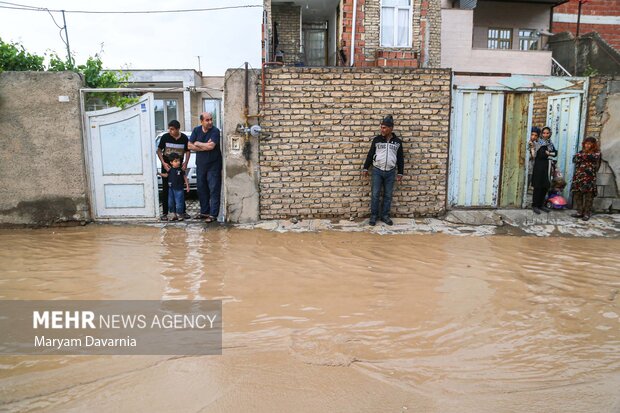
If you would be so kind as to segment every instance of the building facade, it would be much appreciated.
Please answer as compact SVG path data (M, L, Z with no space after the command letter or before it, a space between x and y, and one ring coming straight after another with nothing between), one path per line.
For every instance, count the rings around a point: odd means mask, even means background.
M403 67L415 68L422 67L440 67L440 38L441 22L440 7L438 1L414 0L298 0L293 1L265 0L265 39L263 50L266 61L279 61L288 65L305 66Z
M620 1L616 0L597 0L581 1L581 12L579 6L580 0L572 0L555 7L553 12L552 31L554 33L568 32L577 37L577 28L579 20L579 34L581 35L592 32L597 32L603 40L618 51L620 51Z

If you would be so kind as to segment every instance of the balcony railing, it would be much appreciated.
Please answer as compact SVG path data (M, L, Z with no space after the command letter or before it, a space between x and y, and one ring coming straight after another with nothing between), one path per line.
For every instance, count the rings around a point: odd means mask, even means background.
M552 61L552 67L551 74L552 76L567 77L571 77L571 74L558 62L552 57L551 59Z

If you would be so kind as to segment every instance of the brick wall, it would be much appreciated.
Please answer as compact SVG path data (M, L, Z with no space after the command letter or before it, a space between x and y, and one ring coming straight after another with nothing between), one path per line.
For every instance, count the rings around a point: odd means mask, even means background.
M580 35L595 31L599 33L604 40L617 50L620 50L620 25L616 24L592 24L584 23L583 20L580 24ZM620 0L592 0L582 5L582 17L589 16L620 16ZM570 0L569 2L557 7L553 9L554 13L558 13L569 14L577 16L578 12L578 0ZM571 32L574 36L576 33L576 23L557 22L553 21L552 28L553 33L560 33L566 31Z
M538 127L542 129L545 126L547 126L547 105L549 97L561 94L552 90L548 91L540 91L534 92L534 105L533 110L532 125ZM563 91L574 89L576 91L583 90L583 80L570 80L573 86ZM591 83L589 87L592 87Z
M607 119L605 119L607 109L606 101L608 85L612 80L612 76L597 76L589 78L589 84L586 123L584 136L580 136L580 142L583 138L591 136L601 141L601 133ZM595 210L616 210L620 209L620 199L618 199L617 185L615 175L613 170L605 160L598 172L598 195L595 201ZM542 127L546 125L547 99L549 96L558 94L550 90L549 92L534 92L533 126ZM603 158L608 157L611 155L603 153ZM580 82L574 88L581 87Z
M600 139L603 122L604 108L604 104L600 103L599 99L604 99L606 90L607 84L611 77L607 76L590 77L588 95L588 110L586 122L585 135L586 137L590 136L594 137L598 140Z
M448 148L450 97L450 71L438 69L356 68L305 68L287 67L267 69L266 77L266 92L262 123L264 130L272 135L271 140L260 142L260 219L296 217L364 217L369 215L370 181L362 178L360 172L373 137L379 133L380 120L384 114L393 114L395 121L394 132L403 137L405 154L405 178L395 189L392 212L395 217L408 217L440 214L445 209Z
M395 48L385 48L380 46L380 0L357 0L356 30L355 39L355 66L406 67L440 67L441 13L439 1L419 0L413 0L411 47ZM350 57L350 53L353 19L353 0L343 0L343 30L341 42L341 47L345 50L348 60Z
M271 8L272 14L272 22L277 23L278 41L278 45L277 49L284 52L284 63L293 65L301 61L300 50L300 21L301 7L288 4L272 4Z

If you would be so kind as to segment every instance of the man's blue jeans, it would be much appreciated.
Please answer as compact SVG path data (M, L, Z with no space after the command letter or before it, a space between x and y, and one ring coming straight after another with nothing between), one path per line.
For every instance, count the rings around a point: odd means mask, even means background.
M390 214L394 184L396 179L396 167L390 171L383 171L374 167L372 169L372 182L371 189L372 187L371 204L371 217L375 218L379 217L379 213L380 195L382 189L383 191L383 202L381 210L381 218L388 218Z
M216 218L219 214L220 204L221 180L221 163L217 163L213 165L197 165L197 188L200 204L200 213L204 215L210 215Z
M185 201L184 200L184 193L183 189L177 189L169 188L168 195L168 204L169 212L171 213L184 214Z

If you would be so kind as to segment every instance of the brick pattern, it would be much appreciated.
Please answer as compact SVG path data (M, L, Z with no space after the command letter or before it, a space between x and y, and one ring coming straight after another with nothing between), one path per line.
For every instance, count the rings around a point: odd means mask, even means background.
M597 110L597 101L599 97L604 98L603 96L606 92L607 82L611 80L611 76L597 76L595 77L591 77L589 81L588 100L588 110L586 122L585 135L586 137L590 136L600 139L603 122L604 111Z
M407 50L394 51L382 50L377 50L376 55L375 61L377 66L384 67L418 67L418 53Z
M412 0L412 40L411 47L403 48L382 48L380 44L380 0L357 0L356 32L355 37L355 66L374 67L409 67L416 68L427 62L427 67L440 67L441 12L439 1L417 0ZM349 59L350 53L353 18L353 0L343 0L343 30L341 45ZM423 55L425 49L429 49L428 56ZM424 60L419 57L424 56Z
M429 44L429 54L428 59L429 67L441 67L441 1L427 0L428 4L428 9L426 15L426 20L429 27L429 36L428 40Z
M271 61L273 57L270 52L273 50L273 43L272 45L273 35L272 17L271 6L271 0L263 0L263 10L269 10L270 12L266 13L266 28L264 18L262 21L262 39L261 43L262 57L262 62ZM269 45L270 50L266 50L267 42Z
M600 100L605 98L608 83L613 78L609 76L590 77L589 82L587 111L585 134L581 139L591 136L599 140L604 122L605 110L597 110L597 106L602 108L606 105ZM613 172L606 162L603 162L598 172L597 180L598 184L598 195L595 201L595 210L599 211L603 210L616 209L612 206L619 204L617 184ZM556 94L555 92L536 92L534 96L533 125L541 127L545 126L546 121L547 101L548 96Z
M550 91L542 91L534 92L534 105L533 110L532 125L538 127L542 129L545 126L547 126L547 109L548 97L558 95L559 93L554 91L548 90ZM583 89L583 81L571 81L574 85L566 90L574 89L578 91Z
M582 5L582 16L620 16L620 1L616 0L592 0ZM615 49L620 51L620 25L586 24L582 22L580 25L580 35L586 34L594 31L599 33L601 37ZM571 0L569 2L554 8L554 13L562 13L578 15L578 0ZM576 35L576 23L552 22L552 29L553 33L569 32Z
M278 50L284 51L284 64L293 65L302 61L302 57L300 54L300 44L301 40L300 35L300 21L301 7L288 4L272 4L271 10L273 22L277 23L278 39Z
M370 184L360 173L372 139L378 133L381 116L392 113L395 119L395 132L403 137L405 154L405 178L395 189L392 212L397 217L438 215L445 209L448 151L450 96L450 70L441 69L357 68L313 68L285 67L270 68L266 74L266 102L263 110L262 127L272 138L260 144L260 219L290 218L360 217L369 216Z

